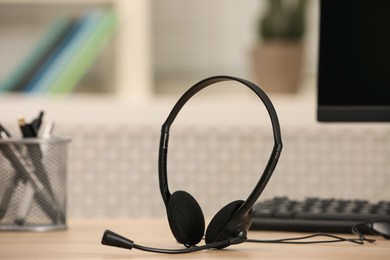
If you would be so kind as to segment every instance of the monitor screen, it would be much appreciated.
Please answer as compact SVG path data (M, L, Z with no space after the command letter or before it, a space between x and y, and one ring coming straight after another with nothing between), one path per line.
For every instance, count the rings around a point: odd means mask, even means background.
M328 1L322 0L320 6L320 27L319 50L318 83L318 98L317 117L318 121L337 122L357 122L390 121L390 0L356 0Z

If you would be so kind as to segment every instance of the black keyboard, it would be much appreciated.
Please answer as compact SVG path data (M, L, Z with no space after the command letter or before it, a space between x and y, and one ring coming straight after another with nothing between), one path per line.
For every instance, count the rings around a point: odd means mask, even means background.
M368 222L376 220L390 220L390 201L380 201L374 204L364 200L344 200L336 199L308 198L304 200L292 200L286 197L277 197L272 199L259 202L253 207L254 213L251 230L297 231L298 232L316 232L339 233L351 233L354 225L363 222Z

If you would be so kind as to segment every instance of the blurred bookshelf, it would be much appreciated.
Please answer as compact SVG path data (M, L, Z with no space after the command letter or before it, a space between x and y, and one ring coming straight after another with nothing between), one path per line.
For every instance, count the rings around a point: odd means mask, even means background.
M38 41L51 22L60 16L79 16L92 9L112 9L117 14L118 24L113 36L75 89L65 95L53 95L44 93L0 92L1 107L8 113L2 113L0 121L14 123L16 117L23 115L27 117L35 115L38 110L46 110L49 116L68 123L103 123L111 122L115 125L120 125L125 121L134 124L153 124L162 122L180 95L188 88L198 81L206 77L219 74L228 74L245 77L238 68L206 69L199 72L191 69L188 75L179 70L169 70L162 61L159 68L152 56L156 56L156 47L162 43L151 36L158 29L160 40L165 38L164 31L174 23L180 26L179 20L171 21L169 13L164 16L170 21L161 27L152 28L162 21L157 13L163 6L165 11L170 7L150 0L60 0L56 1L44 0L0 0L0 36L2 44L0 51L0 82L14 70L31 49L33 44ZM223 88L217 87L208 89L199 94L192 102L191 112L184 123L237 124L242 123L248 125L252 124L251 114L256 116L258 109L262 109L257 100L247 89L234 87L234 83L225 82ZM304 80L302 91L293 95L271 94L271 97L283 119L306 124L314 121L315 79L310 77ZM205 114L212 110L224 115L219 121L205 119ZM309 115L298 120L292 120L291 113L300 113L310 111ZM237 117L237 122L232 121L229 116L235 113L247 115ZM189 24L198 24L198 20L192 18L184 21ZM225 10L224 19L228 19L230 14L230 8ZM199 34L191 35L187 31L189 39L198 38ZM204 6L193 2L201 11ZM172 44L165 42L165 47L173 48ZM218 2L211 4L215 8L219 8ZM158 53L163 54L166 49L160 48ZM177 69L182 67L179 63L175 63ZM230 61L225 64L236 64ZM210 35L211 29L205 33ZM180 14L181 20L185 14ZM172 55L165 55L170 59ZM265 120L265 126L269 121ZM200 28L204 25L199 23ZM209 19L215 17L210 15Z
M148 9L149 1L99 0L84 0L78 1L74 0L60 1L36 0L18 0L14 1L0 0L0 32L3 47L0 51L0 57L3 61L0 67L0 82L4 82L26 59L49 30L59 18L74 19L78 18L81 20L91 12L112 12L117 20L111 36L107 37L106 42L101 44L89 64L84 64L84 71L75 82L69 91L71 95L102 95L109 98L114 97L126 98L128 97L146 99L151 93L151 78L149 36L149 13ZM22 96L46 96L46 91L28 92L23 91L3 91L0 95L9 97ZM83 48L89 50L91 45L87 42Z

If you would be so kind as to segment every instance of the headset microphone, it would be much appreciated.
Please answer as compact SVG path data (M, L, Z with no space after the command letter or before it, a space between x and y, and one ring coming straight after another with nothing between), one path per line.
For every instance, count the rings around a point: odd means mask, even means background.
M176 254L189 253L197 251L215 248L226 247L233 244L237 244L242 243L246 241L246 237L235 237L224 240L218 242L206 244L205 245L180 249L165 249L148 247L136 244L131 240L109 230L106 230L103 235L101 243L108 246L118 247L131 250L133 248L144 251L157 253Z

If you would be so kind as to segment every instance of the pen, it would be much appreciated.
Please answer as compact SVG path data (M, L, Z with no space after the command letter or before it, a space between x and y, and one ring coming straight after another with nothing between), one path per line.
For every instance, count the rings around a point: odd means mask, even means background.
M50 138L52 134L54 128L54 124L53 122L49 122L45 125L45 129L44 127L42 134L42 138Z
M46 212L53 221L53 223L57 223L57 215L61 221L65 221L65 217L60 208L59 204L51 187L50 181L46 170L42 162L42 153L39 144L31 144L26 146L35 170L35 174L39 179L48 193L52 203L45 206ZM42 199L42 194L39 193L35 193L33 188L30 183L26 183L25 190L23 195L23 199L19 206L16 216L15 223L19 225L23 225L28 214L33 198L34 196L38 201ZM40 127L42 122L43 112L40 112L39 116L30 123L31 124L26 123L23 117L18 120L21 131L24 138L36 138Z
M19 180L18 176L15 175L12 180L10 184L6 189L3 195L0 205L0 219L2 219L5 215L10 202L14 191L17 184Z
M15 147L14 145L10 144L10 145L2 147L2 151L4 155L8 158L10 162L17 172L22 174L24 178L25 179L30 180L36 190L42 190L43 188L42 184L41 184L37 178L32 172L32 168L28 163L27 161L23 160L23 158L20 153ZM9 137L4 131L0 131L0 135L2 139L9 139Z
M33 200L35 192L34 188L30 182L27 182L25 185L24 192L21 199L16 212L15 220L15 224L19 225L23 225L25 222L26 217L27 217L31 207Z
M24 117L20 117L18 120L19 126L21 131L24 138L31 138L36 137L36 136L32 127L31 124L26 124Z
M1 145L0 149L3 154L5 158L7 158L12 166L15 170L15 174L9 186L7 187L0 204L0 218L4 217L12 197L12 195L19 180L29 180L31 184L35 189L39 190L43 188L42 186L36 178L34 174L31 173L31 167L24 161L19 152L13 145L9 144L10 145ZM3 128L5 127L0 126L0 139L10 139L10 133Z
M15 174L10 184L6 189L3 195L0 205L0 219L1 219L5 216L6 212L6 211L11 200L14 189L18 181L19 177ZM0 124L0 139L4 139L9 137L10 135L8 131ZM4 148L2 144L0 149L3 153L6 158L7 156L7 151L4 151Z
M15 219L15 223L19 225L23 225L31 207L35 192L34 188L30 182L26 182L23 195L18 206L16 213ZM19 118L18 122L21 130L24 137L34 137L33 129L29 125L25 124L25 122L24 118ZM37 152L37 156L39 156L39 160L41 158L41 154L39 150L39 147L38 149L34 149L29 146L28 149L30 154L33 154L36 150ZM30 158L33 162L33 165L35 161L34 158Z
M33 119L32 123L31 124L30 123L31 127L34 137L38 137L38 135L39 129L42 123L42 119L44 114L43 110L42 112L41 110L37 118Z
M25 186L24 192L23 196L16 213L15 223L19 225L23 225L31 207L32 202L35 195L34 189L31 184L27 182ZM45 185L55 203L58 204L55 199L55 196L51 188L49 180L46 172L40 160L42 157L42 153L38 147L29 147L28 149L33 156L34 152L37 155L39 151L39 158L35 158L31 158L35 164L34 166L37 172L41 172L38 176L43 175L40 179ZM35 131L34 129L25 124L24 118L20 118L19 123L24 136L27 136L34 131L34 135L38 132L39 128L38 126ZM53 123L48 123L45 128L43 133L42 138L49 138L53 129ZM58 205L57 210L60 215L61 221L64 217ZM56 216L55 212L51 212L50 214ZM37 160L39 159L39 163Z
M4 132L4 135L8 137L12 136L11 135L8 131L9 130L5 129L0 123L0 132Z

